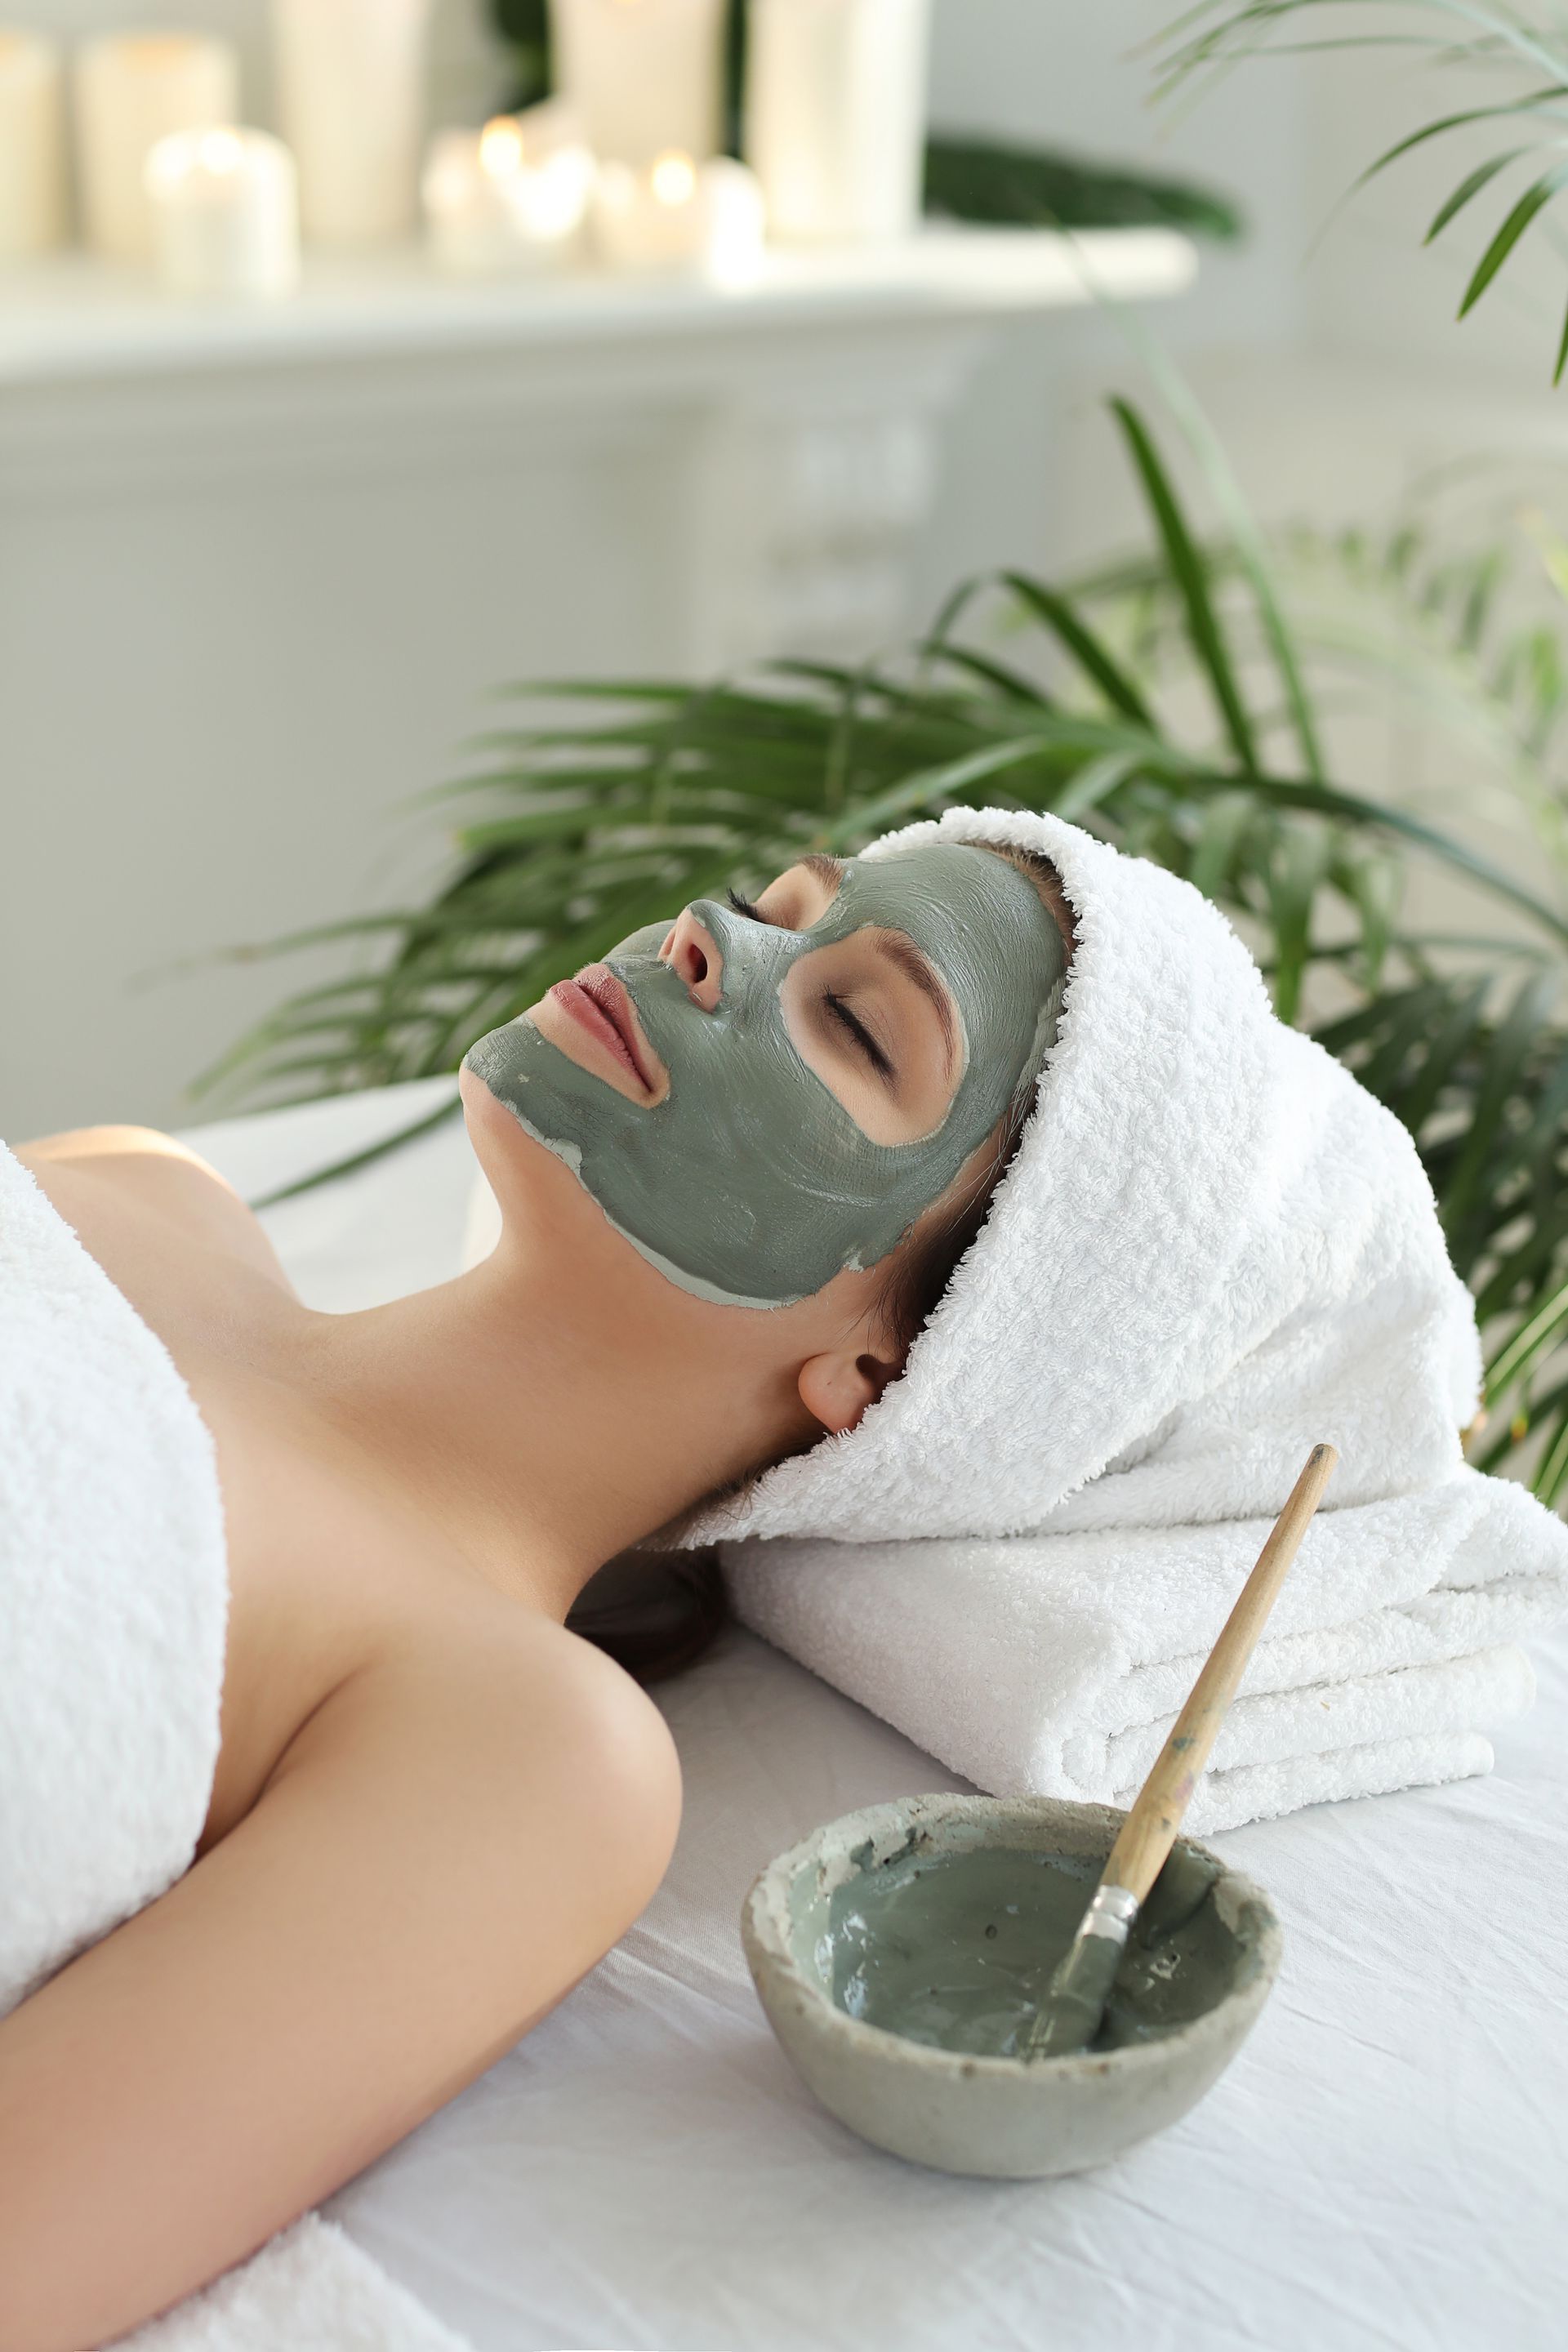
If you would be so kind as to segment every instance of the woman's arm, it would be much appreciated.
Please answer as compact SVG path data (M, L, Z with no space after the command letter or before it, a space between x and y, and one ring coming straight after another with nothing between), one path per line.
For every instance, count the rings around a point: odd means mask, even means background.
M379 1659L336 1692L304 1726L252 1813L164 1895L83 1954L0 2024L0 2352L84 2352L203 2285L347 2180L477 2075L559 2001L633 1922L658 1885L676 1839L681 1790L674 1745L653 1703L602 1654L546 1621L531 1621L478 1656L471 1635L447 1653Z

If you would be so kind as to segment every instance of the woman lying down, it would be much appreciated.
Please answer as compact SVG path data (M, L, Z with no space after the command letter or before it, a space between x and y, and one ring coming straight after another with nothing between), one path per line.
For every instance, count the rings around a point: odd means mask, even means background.
M502 1213L495 1252L453 1282L365 1312L325 1316L300 1304L258 1222L215 1171L168 1138L115 1127L55 1135L0 1163L0 2344L5 2352L74 2352L132 2327L232 2265L402 2137L542 2020L637 1919L669 1862L682 1800L674 1744L646 1692L565 1621L600 1564L660 1530L855 1536L1015 1533L1174 1446L1197 1517L1276 1510L1314 1438L1342 1445L1342 1503L1451 1466L1477 1384L1474 1324L1409 1139L1321 1050L1274 1021L1257 971L1225 921L1188 886L1053 818L957 811L844 862L807 856L748 901L699 901L622 946L471 1049L460 1078L468 1136ZM1285 1245L1254 1248L1253 1198L1297 1199L1296 1172L1327 1146L1347 1162L1350 1206L1306 1198ZM1348 1432L1373 1391L1382 1458L1368 1470Z

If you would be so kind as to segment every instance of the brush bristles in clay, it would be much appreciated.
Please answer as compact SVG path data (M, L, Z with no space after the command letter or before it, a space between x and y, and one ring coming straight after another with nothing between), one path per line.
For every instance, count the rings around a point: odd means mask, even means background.
M1075 2055L1087 2048L1098 2034L1121 1957L1141 1906L1124 1887L1102 1882L1094 1891L1070 1946L1057 1967L1029 2032L1024 2055L1029 2057Z

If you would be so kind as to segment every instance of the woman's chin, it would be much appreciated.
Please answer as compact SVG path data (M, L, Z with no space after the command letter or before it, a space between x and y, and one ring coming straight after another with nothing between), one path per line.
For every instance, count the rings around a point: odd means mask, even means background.
M624 1278L638 1279L652 1273L631 1244L610 1225L602 1209L562 1156L533 1136L479 1073L464 1066L459 1073L459 1091L469 1143L499 1204L504 1227L531 1235L534 1244L574 1269L574 1280L587 1281L602 1265Z
M485 1079L465 1063L458 1072L459 1097L470 1145L497 1198L505 1209L538 1162L553 1160L553 1157L525 1129L507 1104L494 1093Z

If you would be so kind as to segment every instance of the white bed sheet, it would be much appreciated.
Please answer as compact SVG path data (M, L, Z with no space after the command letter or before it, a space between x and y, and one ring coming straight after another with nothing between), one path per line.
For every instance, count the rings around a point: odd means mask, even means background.
M837 1812L907 1792L966 1786L876 1718L750 1634L730 1628L714 1654L657 1693L679 1743L686 1783L681 1838L664 1885L631 1933L516 2050L327 2205L354 2239L481 2352L1223 2352L1257 2346L1271 2352L1556 2352L1568 2339L1568 1640L1538 1653L1538 1706L1499 1736L1494 1775L1447 1788L1313 1809L1215 1841L1273 1893L1286 1927L1284 1971L1251 2041L1215 2091L1183 2124L1106 2171L1053 2184L954 2180L872 2150L817 2106L787 2063L758 2007L740 1947L737 1915L750 1881L774 1853ZM456 1120L390 1162L268 1213L273 1236L310 1303L342 1309L441 1280L455 1270L472 1164ZM248 1195L351 1149L442 1100L447 1081L199 1129L191 1138Z

